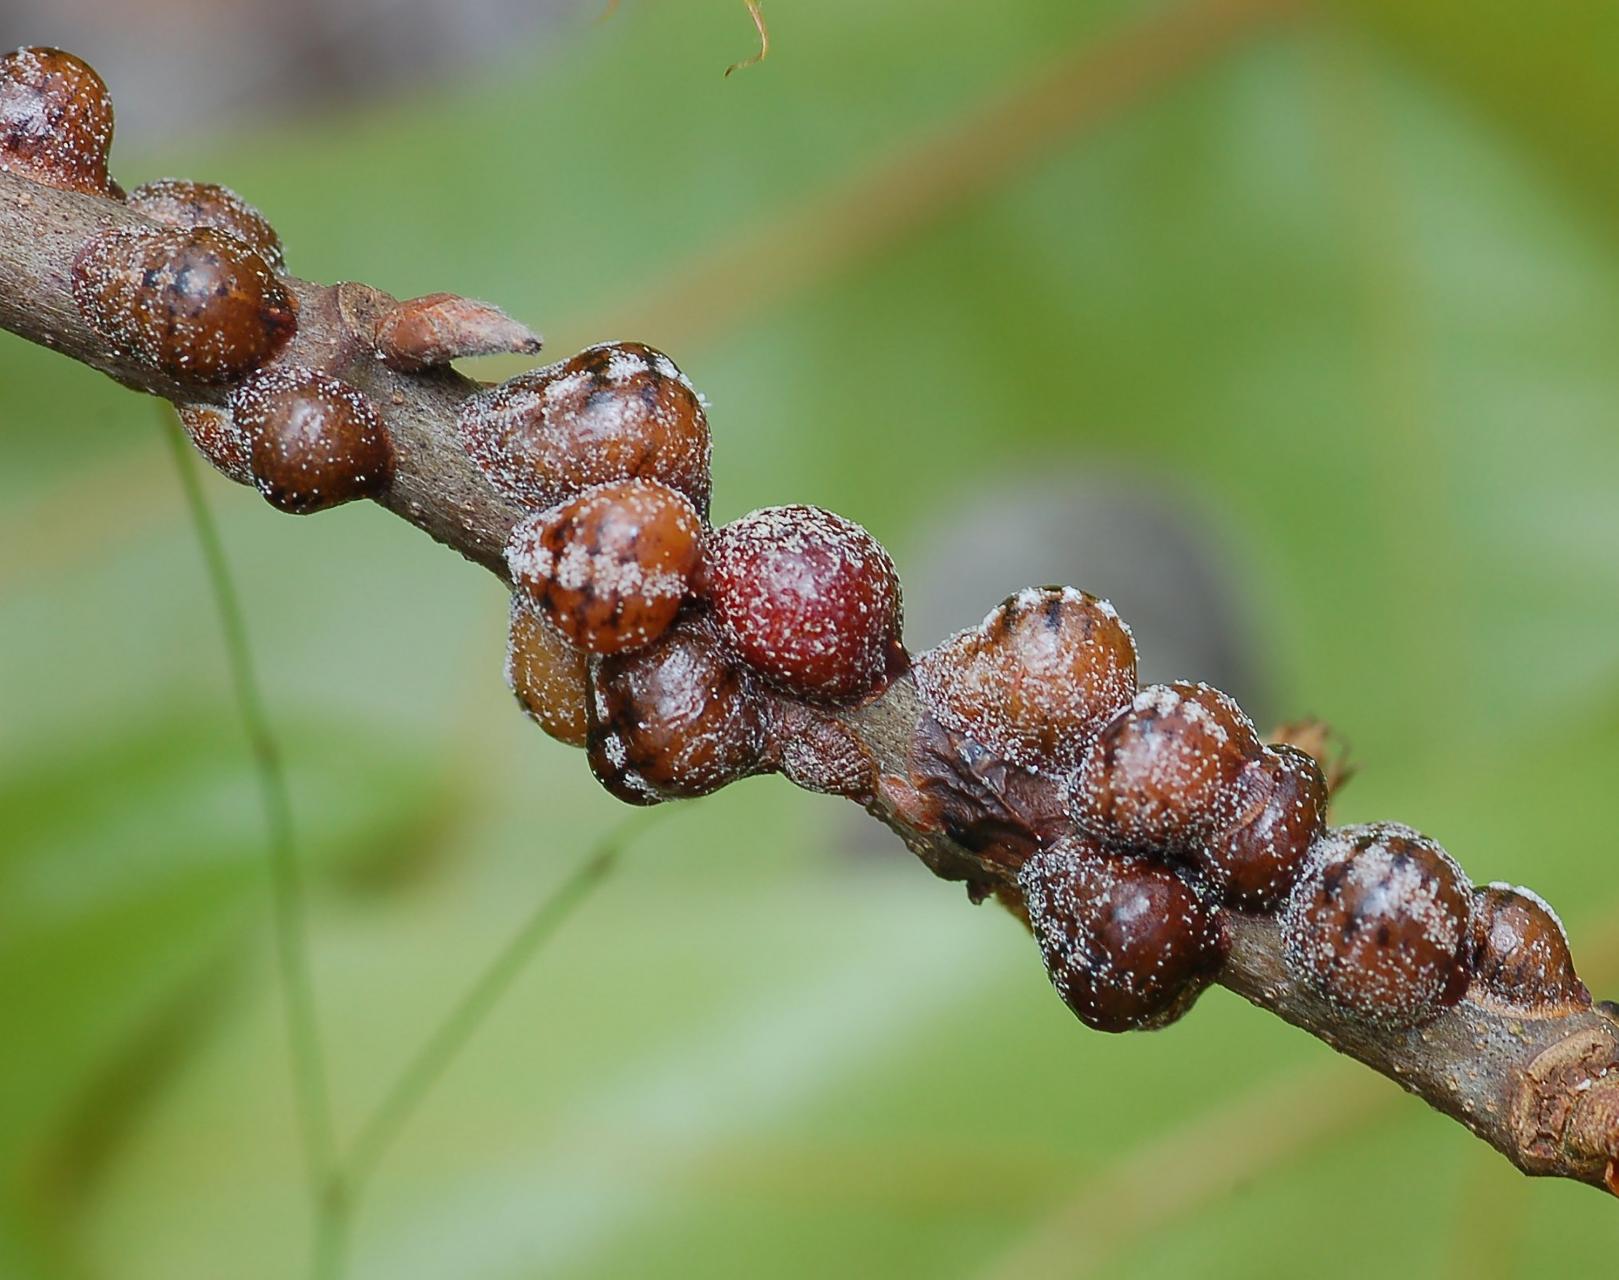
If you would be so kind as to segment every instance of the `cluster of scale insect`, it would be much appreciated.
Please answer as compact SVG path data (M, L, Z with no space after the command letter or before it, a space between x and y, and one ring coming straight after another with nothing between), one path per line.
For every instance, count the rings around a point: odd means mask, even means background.
M1469 884L1436 844L1402 828L1327 830L1328 785L1315 759L1289 744L1266 746L1238 704L1210 685L1180 681L1138 689L1132 632L1107 602L1070 587L1024 590L914 662L918 693L937 726L961 739L983 778L990 758L1029 776L1054 778L1067 805L1069 833L1035 849L1017 876L1052 981L1082 1021L1109 1031L1166 1026L1189 1008L1223 963L1224 911L1281 912L1289 971L1342 1013L1384 1026L1413 1026L1458 1000L1472 979L1485 997L1528 1009L1583 998L1561 934L1516 898L1499 905L1499 927L1478 933ZM680 422L658 414L655 381L691 389L664 356L631 344L608 344L474 396L461 416L462 444L495 485L532 506L507 548L515 590L507 675L524 708L558 739L585 743L593 772L614 795L637 805L704 794L763 769L779 769L804 785L870 802L880 785L874 760L813 708L871 697L910 663L901 641L902 597L891 557L861 526L813 506L768 507L715 530L706 525L708 439L699 401Z
M524 709L557 739L578 744L580 722L592 769L610 791L633 804L699 795L764 769L778 769L843 795L871 789L871 762L821 725L796 722L770 691L788 690L826 702L866 697L904 664L898 577L883 547L860 526L819 508L805 506L756 512L715 530L707 522L710 446L704 405L683 373L662 353L636 343L605 343L467 398L457 419L461 445L494 486L529 509L507 538L506 561L516 597L508 637L507 675ZM544 696L571 700L560 713L536 710ZM580 655L580 664L564 661L558 643ZM771 746L796 733L790 749Z
M1398 825L1327 829L1328 783L1315 759L1290 744L1265 745L1237 703L1211 685L1183 682L1135 688L1135 650L1129 632L1104 603L1073 589L1030 588L1007 599L977 627L951 637L915 662L919 690L932 719L960 738L984 777L983 752L1056 780L1067 796L1071 829L1027 858L1018 874L1025 905L1054 985L1083 1022L1109 1031L1162 1026L1184 1013L1218 967L1222 911L1279 912L1288 972L1344 1016L1392 1029L1419 1025L1472 992L1475 998L1529 1013L1587 1003L1557 917L1525 891L1496 888L1476 894L1449 855L1427 837ZM1152 926L1122 927L1133 910Z
M1466 993L1528 1017L1589 1002L1556 913L1530 891L1500 884L1474 889L1438 843L1395 823L1327 830L1327 786L1314 759L1287 745L1265 747L1236 703L1205 684L1137 685L1131 631L1106 602L1071 588L1029 588L916 661L918 691L936 723L1018 770L1062 778L1074 831L1025 859L1017 878L1053 982L1083 1021L1108 1031L1160 1026L1183 1014L1222 963L1222 910L1279 911L1287 970L1341 1014L1393 1029L1422 1024ZM890 557L861 526L813 506L769 508L709 530L710 440L704 402L669 357L638 343L605 343L467 398L457 424L464 449L500 492L529 508L507 551L514 584L506 675L521 705L551 736L587 748L592 769L611 791L634 804L706 793L764 768L779 768L804 785L868 800L878 784L869 751L807 707L869 697L905 666L900 586ZM281 241L262 214L224 186L168 178L135 189L128 206L160 226L107 228L84 244L72 268L72 296L86 320L121 356L190 383L235 386L227 407L187 405L185 431L210 463L287 511L310 511L385 493L393 477L393 443L375 406L351 384L308 368L270 365L296 333L296 302L277 277L286 268ZM52 186L123 199L108 170L114 111L104 83L83 61L55 49L24 48L0 57L0 169ZM766 686L804 701L766 698Z
M81 244L71 267L71 293L80 315L119 357L199 390L194 402L183 405L179 415L186 434L209 463L234 481L255 484L276 507L302 513L384 493L393 479L393 444L376 409L357 388L335 377L297 366L271 367L297 334L297 301L281 275L285 265L281 241L263 214L225 186L169 178L139 186L127 198L107 172L114 113L104 83L86 63L57 49L22 48L0 57L0 168L43 184L126 201L143 224L104 227ZM201 388L230 389L227 408L209 403Z
M109 174L108 163L114 128L113 104L104 83L93 69L73 55L49 47L23 47L0 57L0 169L45 185L101 196L115 196L119 193Z

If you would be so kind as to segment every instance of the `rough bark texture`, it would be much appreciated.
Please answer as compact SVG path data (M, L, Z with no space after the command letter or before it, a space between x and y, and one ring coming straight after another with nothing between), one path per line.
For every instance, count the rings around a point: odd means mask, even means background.
M1230 954L1220 980L1226 987L1389 1077L1470 1128L1528 1174L1569 1177L1619 1193L1619 1010L1610 1004L1531 1015L1470 997L1423 1027L1392 1032L1338 1015L1284 970L1278 924L1269 917L1226 912ZM866 706L839 712L777 698L778 765L790 778L826 789L827 760L842 760L846 777L877 778L875 786L846 786L937 875L965 882L974 899L993 896L1020 913L1014 874L1031 837L1061 812L1055 791L1029 775L950 756L956 745L926 714L910 676L902 676ZM381 503L437 540L504 578L502 547L521 510L495 493L458 446L454 425L457 406L477 385L447 368L400 373L379 358L376 330L395 300L362 284L324 286L289 279L299 304L299 331L282 360L316 367L354 382L383 410L397 450L395 479ZM71 263L86 238L103 227L144 221L119 203L37 185L0 172L0 326L92 366L130 387L180 404L224 402L225 390L178 383L119 355L81 319L70 290ZM816 777L794 765L794 751L812 753L821 767Z

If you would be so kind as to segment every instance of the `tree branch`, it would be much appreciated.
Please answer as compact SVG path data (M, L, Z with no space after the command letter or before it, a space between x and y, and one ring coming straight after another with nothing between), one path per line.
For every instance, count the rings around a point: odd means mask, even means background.
M1469 996L1423 1027L1393 1031L1342 1016L1292 977L1283 966L1279 925L1271 917L1225 911L1229 952L1220 983L1385 1075L1474 1131L1528 1174L1567 1177L1619 1192L1619 1007L1504 1010ZM830 709L771 694L772 765L802 785L851 792L939 876L964 881L975 900L992 895L1021 915L1016 849L1001 840L963 843L963 814L1038 829L1060 819L1062 801L1056 785L1020 771L983 769L927 716L912 678L901 675L876 700L852 709ZM310 366L357 384L383 412L397 452L393 484L378 501L428 534L505 579L503 547L522 510L493 491L456 441L456 409L477 384L445 368L399 373L377 356L377 324L395 300L363 284L324 286L288 278L299 305L298 334L279 360ZM105 227L145 221L118 202L51 188L0 172L0 326L103 371L126 386L181 404L224 403L223 389L179 382L120 356L81 319L70 290L70 267L84 240ZM875 784L838 788L799 763L804 752L845 762L845 771ZM943 774L952 779L949 801L922 792Z

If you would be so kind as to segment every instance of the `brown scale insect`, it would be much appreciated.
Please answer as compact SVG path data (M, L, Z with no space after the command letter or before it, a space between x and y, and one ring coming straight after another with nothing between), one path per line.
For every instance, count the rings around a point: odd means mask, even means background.
M1115 1032L1162 1027L1181 1017L1217 974L1225 955L1218 911L1166 866L1127 855L1110 853L1087 841L1063 841L1030 857L1019 871L1019 884L1051 981L1078 1019L1096 1030Z
M687 616L649 648L591 660L588 759L593 772L607 790L630 804L647 805L671 798L702 796L760 770L763 758L764 719L751 674L724 651L706 618Z
M1222 890L1226 905L1253 911L1271 911L1287 896L1304 864L1313 841L1324 831L1329 789L1316 759L1295 747L1284 744L1267 747L1261 759L1248 766L1250 772L1261 775L1244 790L1262 800L1256 810L1196 848L1192 858Z
M1292 892L1282 918L1284 960L1290 972L1342 1012L1382 1026L1398 1028L1419 1025L1461 998L1467 983L1466 951L1472 924L1472 891L1463 872L1436 842L1399 823L1380 823L1329 830L1313 847L1305 870Z
M166 228L130 227L108 229L90 238L76 257L72 273L72 293L83 317L124 355L181 381L212 384L236 382L272 359L296 331L296 303L261 257L239 239L213 228Z
M930 710L944 725L992 749L1012 763L1031 769L1043 766L1072 767L1091 738L1136 692L1136 651L1131 633L1108 602L1069 587L1028 588L1006 599L976 627L958 633L915 662L918 685Z
M0 169L45 185L115 198L115 187L108 174L108 160L114 127L113 105L102 79L86 62L57 48L22 47L0 57Z
M254 483L246 444L227 410L210 405L185 405L178 408L179 419L188 438L204 459L219 472L235 482L246 485Z
M816 506L797 505L759 509L713 532L699 577L698 592L712 607L729 648L777 687L807 698L836 702L870 694L907 662L901 641L902 601L897 571L882 545L859 524Z
M505 554L514 582L571 642L594 653L608 654L645 646L664 632L676 617L702 553L702 522L689 500L664 484L639 479L597 486L564 503L519 522L513 530Z
M362 391L339 379L303 366L278 366L251 377L232 394L230 405L235 424L247 446L255 485L272 505L288 513L305 514L385 493L393 478L393 445L380 415Z
M1526 1011L1550 1012L1591 1005L1589 991L1577 976L1563 923L1549 905L1530 891L1498 882L1474 890L1471 937L1468 952L1473 977L1470 992L1487 1001Z
M1246 773L1249 764L1260 757L1262 746L1251 722L1230 697L1206 684L1178 683L1144 687L1126 709L1105 725L1085 753L1071 793L1073 815L1082 828L1105 843L1158 852L1188 852L1214 832L1235 822L1255 802L1251 787L1260 780Z
M585 746L588 732L588 657L571 643L518 591L511 596L505 675L508 683L522 709L552 738L575 747Z
M457 424L462 447L504 496L534 508L549 507L595 485L633 478L659 481L684 494L706 520L710 491L710 435L702 403L687 379L667 356L640 343L607 343L591 347L562 362L521 375L469 397L462 405Z
M127 195L127 205L157 222L181 228L210 227L234 236L255 251L275 273L285 272L283 245L277 233L261 212L229 188L218 184L169 178L140 185Z

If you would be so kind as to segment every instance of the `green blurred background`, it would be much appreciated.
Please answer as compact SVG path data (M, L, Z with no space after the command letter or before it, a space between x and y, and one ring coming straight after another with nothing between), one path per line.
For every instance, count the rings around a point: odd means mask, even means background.
M1560 906L1598 993L1619 989L1619 911L1608 806L1619 761L1619 18L1608 3L1361 2L769 0L770 59L724 80L754 34L731 0L545 7L418 76L401 24L422 8L454 30L456 5L358 5L333 61L287 65L233 99L205 41L182 2L0 4L0 43L67 42L133 93L113 167L127 186L169 173L228 182L269 213L299 275L491 298L544 331L554 357L601 338L643 338L671 352L713 402L717 520L772 501L818 501L866 522L892 549L909 586L913 643L976 620L1006 589L1059 576L1112 595L1135 623L1147 673L1223 679L1263 717L1327 716L1364 762L1339 819L1401 818L1438 836L1477 878L1525 881ZM1020 928L929 875L851 808L766 778L667 813L522 978L387 1155L359 1207L349 1276L453 1277L1605 1275L1619 1247L1619 1209L1586 1187L1528 1182L1456 1125L1221 990L1168 1032L1113 1039L1081 1030L1054 997ZM306 1266L308 1213L270 945L262 818L200 559L153 403L10 337L0 343L0 1276L145 1280L293 1277ZM528 911L625 812L514 710L500 677L505 612L499 584L370 506L294 521L210 474L312 871L314 965L340 1128L350 1134L396 1070Z

